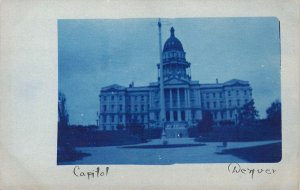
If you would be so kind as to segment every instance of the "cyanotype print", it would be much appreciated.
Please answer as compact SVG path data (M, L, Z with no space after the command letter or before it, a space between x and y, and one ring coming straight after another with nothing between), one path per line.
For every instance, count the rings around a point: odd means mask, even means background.
M281 161L281 106L280 83L280 21L272 17L240 18L128 19L59 20L58 21L58 75L59 79L58 106L58 136L57 165L104 164L127 164L150 165L201 163L272 163Z

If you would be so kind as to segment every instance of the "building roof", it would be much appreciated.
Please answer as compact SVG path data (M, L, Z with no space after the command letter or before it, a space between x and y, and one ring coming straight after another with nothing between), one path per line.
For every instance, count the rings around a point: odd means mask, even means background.
M138 87L131 87L125 89L128 91L148 91L149 90L149 86L140 86Z
M249 86L249 82L247 81L245 81L237 79L233 79L228 81L227 81L223 83L212 83L204 84L200 84L200 88L208 88L206 89L213 88L221 88L231 86Z
M223 83L225 87L226 86L237 85L237 84L244 85L249 85L249 82L247 81L245 81L237 79L234 79L230 80L226 82Z
M164 45L163 52L175 50L176 51L184 51L183 48L182 44L179 39L175 37L175 31L173 27L171 27L170 32L170 36L167 40Z
M114 84L101 88L101 91L119 91L127 89L123 86L117 84Z

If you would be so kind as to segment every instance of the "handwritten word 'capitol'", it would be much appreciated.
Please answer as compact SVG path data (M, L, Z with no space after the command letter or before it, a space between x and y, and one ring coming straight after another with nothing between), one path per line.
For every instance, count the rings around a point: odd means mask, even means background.
M272 168L264 169L263 168L257 169L247 168L243 168L237 163L230 163L228 166L228 172L232 174L238 174L251 175L252 180L255 174L260 174L260 175L264 174L271 175L275 174L276 170Z
M101 170L100 167L98 167L95 169L88 171L83 171L79 166L75 166L73 170L73 174L77 177L87 177L87 179L91 179L96 178L107 176L109 171L109 167L106 167L105 170Z

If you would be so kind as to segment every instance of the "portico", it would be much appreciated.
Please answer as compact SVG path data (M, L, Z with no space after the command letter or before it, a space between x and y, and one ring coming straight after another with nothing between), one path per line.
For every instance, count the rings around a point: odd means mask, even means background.
M169 122L175 122L173 121L180 122L187 122L189 119L189 107L190 109L189 102L189 89L186 87L167 87L165 88L166 106L166 121Z

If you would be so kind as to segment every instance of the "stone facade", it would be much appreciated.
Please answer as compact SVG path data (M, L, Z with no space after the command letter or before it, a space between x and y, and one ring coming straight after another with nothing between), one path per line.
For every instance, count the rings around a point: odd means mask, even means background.
M182 44L175 36L175 31L171 27L171 34L168 40L165 42L162 55L163 59L163 71L166 120L165 125L173 128L185 128L195 126L202 118L203 111L211 111L214 120L217 124L221 121L229 120L235 122L237 119L237 110L252 99L252 89L249 82L235 79L220 84L216 78L216 83L208 84L201 84L197 81L191 80L190 69L191 64L185 60L185 54ZM135 87L133 83L126 87L115 84L102 88L99 95L100 101L100 109L98 121L98 126L100 130L116 130L118 125L125 126L135 122L142 123L147 128L159 127L160 116L159 81L161 77L158 75L158 81L150 83L149 86L145 86ZM156 68L160 69L158 63Z

